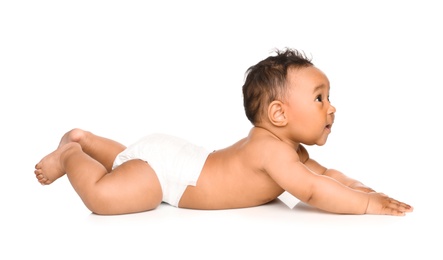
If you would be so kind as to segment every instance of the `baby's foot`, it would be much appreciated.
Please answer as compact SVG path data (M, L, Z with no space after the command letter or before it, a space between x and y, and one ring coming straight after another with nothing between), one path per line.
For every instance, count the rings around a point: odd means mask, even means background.
M50 184L65 174L65 170L63 169L61 161L61 157L62 153L68 149L73 145L67 144L61 146L57 149L51 153L45 156L40 162L36 164L34 173L35 173L37 179L42 185L46 185Z

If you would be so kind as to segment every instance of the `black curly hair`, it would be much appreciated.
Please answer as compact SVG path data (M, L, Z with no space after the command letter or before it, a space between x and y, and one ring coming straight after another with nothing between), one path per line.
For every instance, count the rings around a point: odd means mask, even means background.
M243 102L246 115L250 122L254 125L260 123L264 109L268 105L274 100L283 98L286 91L286 82L287 72L289 68L300 68L313 66L311 59L306 56L304 52L289 48L286 48L282 50L275 49L276 56L271 56L250 67L246 72L246 78L242 88L243 94Z

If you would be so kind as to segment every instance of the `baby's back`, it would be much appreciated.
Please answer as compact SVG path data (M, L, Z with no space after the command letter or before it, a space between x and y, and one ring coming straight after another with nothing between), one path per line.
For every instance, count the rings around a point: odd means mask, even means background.
M267 174L263 168L261 146L250 136L247 138L243 139L231 146L224 149L215 151L209 155L204 166L196 186L188 186L179 203L179 207L183 208L206 209L214 209L237 208L249 207L261 205L271 201L278 197L284 190Z

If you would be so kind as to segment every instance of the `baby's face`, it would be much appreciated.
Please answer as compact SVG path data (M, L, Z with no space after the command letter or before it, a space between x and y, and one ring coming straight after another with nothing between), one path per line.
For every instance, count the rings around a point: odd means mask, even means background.
M284 105L288 122L290 137L293 141L310 145L324 145L331 130L334 120L334 114L336 110L329 101L329 96L330 86L329 81L325 74L316 67L311 66L306 68L290 69L288 72L287 82L289 91Z

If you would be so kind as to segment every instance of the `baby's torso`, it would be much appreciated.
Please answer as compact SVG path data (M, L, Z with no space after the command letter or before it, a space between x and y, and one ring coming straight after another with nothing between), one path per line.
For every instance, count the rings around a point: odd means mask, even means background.
M196 186L188 186L180 200L179 207L185 208L206 209L213 209L236 208L249 207L261 205L271 201L278 197L284 190L275 183L266 172L259 168L260 163L254 157L254 153L242 140L232 146L225 149L216 151L210 154L207 159L200 175Z

